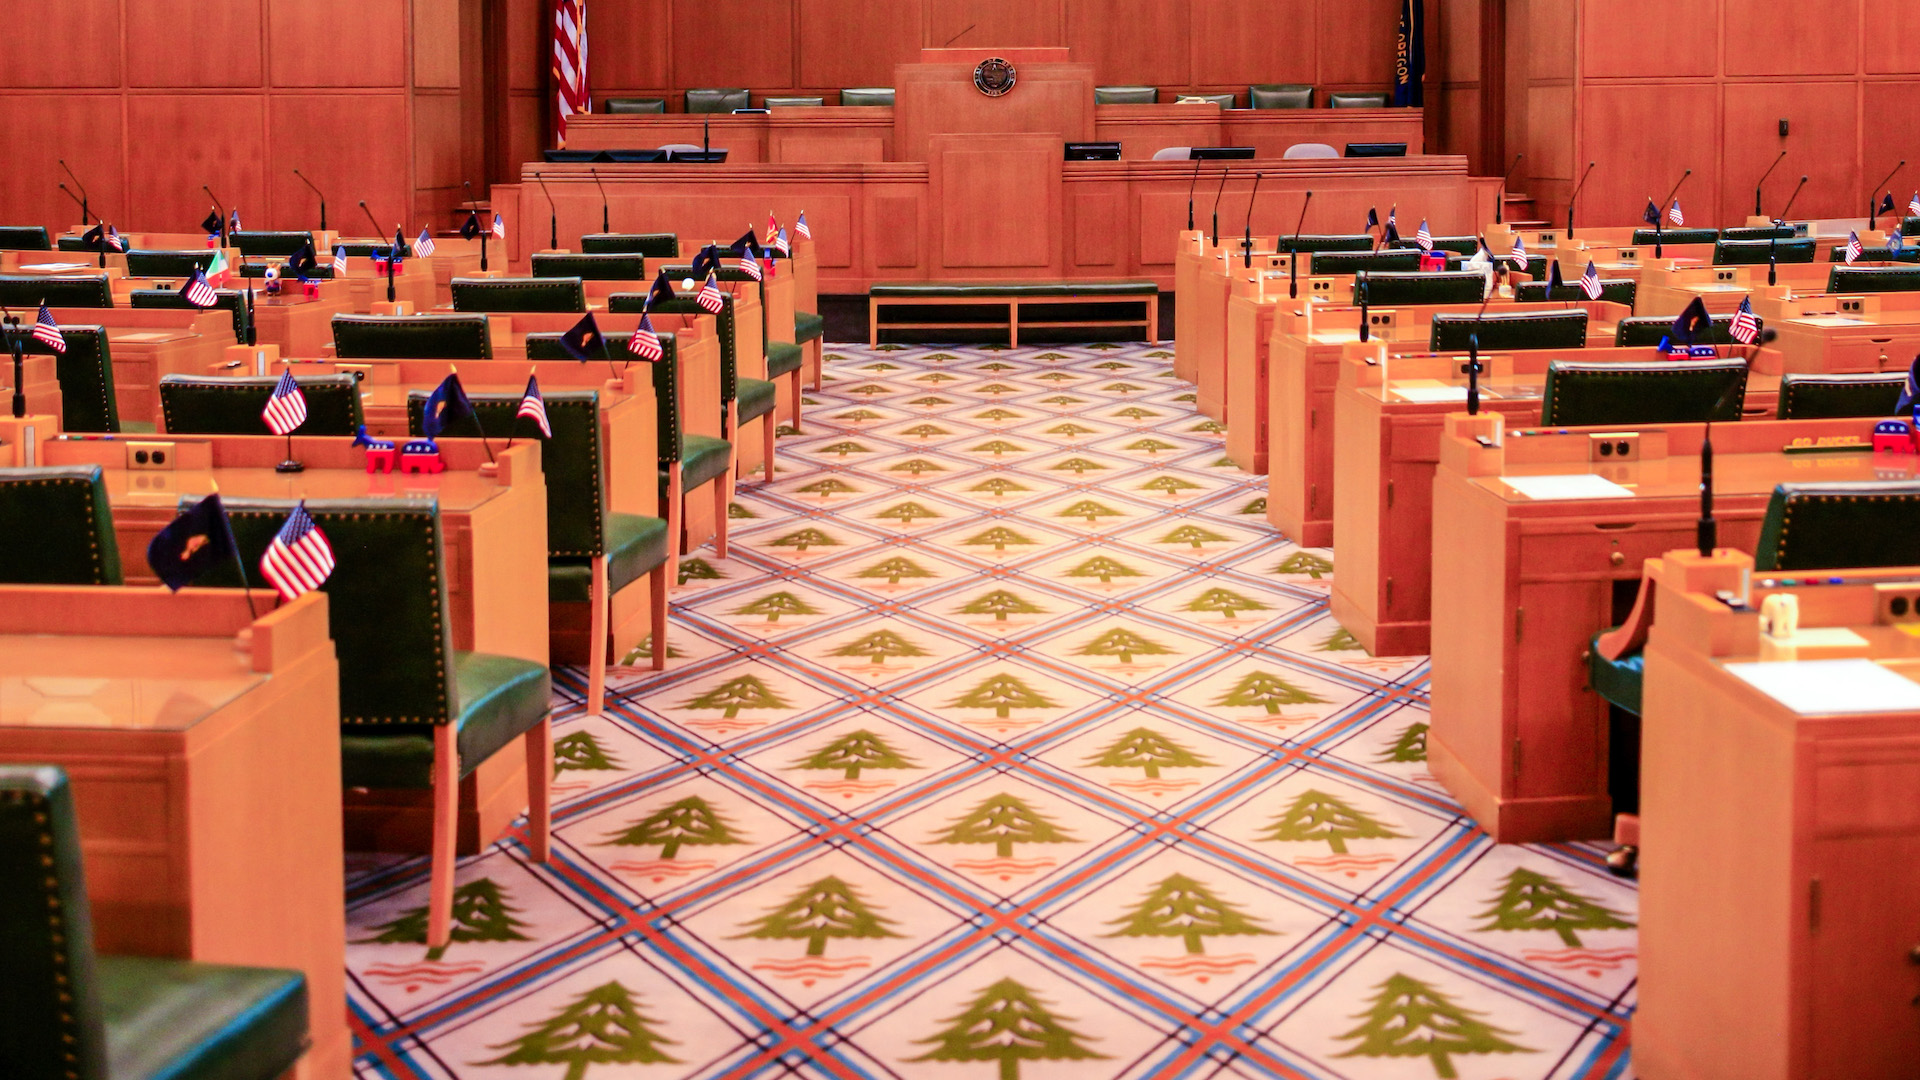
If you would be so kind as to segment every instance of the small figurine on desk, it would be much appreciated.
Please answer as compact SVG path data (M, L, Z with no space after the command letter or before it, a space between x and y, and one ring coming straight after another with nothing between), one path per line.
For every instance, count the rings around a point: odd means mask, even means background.
M445 471L445 464L436 441L430 438L409 440L400 451L400 471L404 474L438 474Z
M364 423L358 429L351 446L366 446L366 470L369 474L377 472L393 473L398 455L393 441L370 438Z
M267 266L263 273L265 293L270 296L277 296L281 293L282 285L280 272L277 267Z
M1920 356L1916 356L1895 406L1895 418L1877 423L1873 432L1873 449L1876 453L1913 454L1920 452L1920 414L1916 406L1920 406Z

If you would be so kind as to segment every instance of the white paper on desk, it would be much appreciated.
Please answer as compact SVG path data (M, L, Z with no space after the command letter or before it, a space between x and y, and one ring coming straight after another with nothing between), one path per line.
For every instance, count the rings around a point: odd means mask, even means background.
M1417 403L1434 403L1466 400L1467 392L1466 387L1448 386L1407 386L1393 388L1393 392L1402 400Z
M1630 498L1634 493L1629 489L1597 475L1579 474L1516 477L1503 478L1509 488L1531 499L1542 501L1605 498Z
M51 274L68 274L84 272L95 268L90 264L75 262L53 262L49 263L23 264L17 268L17 272L24 273Z
M1920 710L1920 685L1869 659L1845 659L1736 663L1725 664L1726 670L1801 715L1868 713Z

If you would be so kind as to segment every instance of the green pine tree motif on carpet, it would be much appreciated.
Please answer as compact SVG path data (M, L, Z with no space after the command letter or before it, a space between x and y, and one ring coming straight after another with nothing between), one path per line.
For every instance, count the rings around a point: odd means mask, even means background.
M996 439L971 448L969 452L982 453L989 453L996 457L1000 456L1006 453L1018 453L1025 452L1024 448L1005 440Z
M622 1065L679 1063L660 1048L678 1044L653 1030L658 1021L643 1014L633 994L617 981L611 981L577 997L562 1010L517 1039L490 1048L511 1050L501 1057L472 1064L483 1065L561 1064L568 1066L561 1080L584 1080L592 1064Z
M1176 528L1156 542L1164 544L1186 544L1195 549L1200 549L1205 542L1228 542L1230 538L1213 532L1197 525L1188 524Z
M1135 656L1175 655L1175 650L1153 641L1134 631L1123 627L1116 627L1102 633L1094 639L1074 651L1072 655L1083 656L1117 657L1123 665L1131 665Z
M623 767L619 761L606 751L592 734L586 731L575 731L554 740L552 753L555 777L565 771L613 771Z
M1263 496L1252 500L1239 510L1238 514L1246 516L1264 515L1267 510L1267 498Z
M850 454L866 454L874 452L871 448L850 440L843 440L819 449L815 453L826 454L832 454L843 458Z
M794 707L783 700L759 679L749 675L734 678L716 688L695 696L679 706L686 709L721 710L725 719L735 718L742 709L784 709Z
M1183 606L1182 610L1194 612L1216 613L1231 621L1237 612L1263 611L1271 609L1269 605L1225 588L1215 587L1206 590Z
M841 770L845 780L858 780L863 769L886 770L917 769L919 765L893 749L878 735L862 729L840 737L819 750L795 762L793 767L805 770Z
M1349 839L1405 838L1370 815L1335 796L1309 788L1297 796L1291 805L1258 835L1262 839L1283 842L1325 841L1334 854L1347 854L1345 841Z
M996 589L977 598L957 609L960 614L983 615L992 615L995 622L1006 622L1009 614L1045 614L1045 609L1009 591Z
M1132 729L1101 750L1088 757L1083 763L1090 766L1120 768L1141 767L1147 779L1159 779L1161 768L1206 767L1214 763L1155 731L1142 727Z
M1179 395L1172 399L1175 403L1197 403L1197 395L1192 392L1187 392Z
M890 520L908 524L923 520L940 518L944 516L917 502L909 501L886 509L875 515L875 520Z
M660 846L659 858L672 861L683 846L719 846L745 844L745 840L736 834L728 821L704 797L688 796L651 813L608 836L606 843L623 846Z
M993 408L976 415L976 419L994 422L1021 418L1021 414L1002 408Z
M1393 745L1376 757L1377 762L1424 762L1428 760L1427 741L1428 724L1414 721L1401 730Z
M729 502L727 515L730 520L757 519L759 515L753 513L745 507L737 502Z
M913 458L887 467L887 471L894 472L904 472L916 477L929 472L949 471L946 467L934 462L923 459Z
M1134 366L1123 362L1110 360L1092 366L1097 370L1113 371L1126 370Z
M650 662L652 655L652 634L650 632L642 636L639 642L621 661L621 666L632 666L644 662ZM664 655L669 659L684 658L685 654L672 644L670 637Z
M1212 936L1270 936L1274 934L1197 880L1175 873L1160 881L1144 899L1127 914L1108 922L1121 928L1106 937L1170 937L1183 939L1187 954L1204 954L1204 938Z
M1067 459L1049 468L1055 471L1071 471L1077 476L1089 471L1106 471L1109 467L1084 458L1075 457Z
M954 404L950 400L935 396L922 396L907 403L911 405L925 407L937 407Z
M1230 457L1222 456L1209 464L1208 468L1225 469L1238 469L1237 465Z
M1056 703L1012 674L1001 673L990 676L949 703L947 707L982 709L992 710L997 718L1009 718L1013 709L1035 709L1057 707Z
M858 579L867 580L885 579L888 584L899 584L903 579L914 578L934 578L936 575L906 557L894 556L861 571L854 576Z
M1002 477L993 477L967 488L968 493L979 492L998 496L1017 491L1027 491L1031 489L1012 480Z
M989 986L959 1014L944 1021L948 1027L918 1043L935 1044L935 1049L910 1061L998 1061L998 1080L1019 1080L1021 1060L1052 1061L1102 1059L1106 1057L1081 1044L1088 1037L1074 1031L1049 1011L1035 993L1009 977Z
M1140 490L1162 492L1170 496L1180 491L1193 490L1202 490L1201 485L1196 484L1171 475L1161 475L1140 486Z
M910 346L894 343L883 343L872 347L876 351L908 351Z
M1159 349L1143 354L1143 358L1150 359L1172 359L1175 354L1169 350Z
M866 365L862 365L861 370L876 371L882 372L900 370L899 366L886 362L882 361L871 363Z
M784 591L779 591L757 599L728 613L738 615L762 615L770 623L777 623L782 616L817 615L822 613L797 595Z
M1015 370L1015 366L1010 364L998 361L993 361L985 364L977 365L977 370L995 372Z
M1364 1022L1338 1038L1360 1040L1355 1047L1336 1056L1347 1057L1430 1057L1437 1079L1450 1080L1458 1076L1450 1057L1454 1055L1530 1052L1525 1048L1501 1037L1512 1033L1476 1018L1485 1015L1455 1003L1435 987L1397 972L1382 983L1367 1012L1355 1015Z
M930 655L927 651L891 630L882 629L870 632L855 640L832 650L830 655L837 657L868 657L875 666L883 666L887 657L920 657Z
M1062 394L1040 400L1044 404L1067 406L1082 404L1086 404L1086 400Z
M1582 944L1576 930L1634 929L1635 924L1624 919L1620 914L1540 873L1524 868L1515 868L1506 878L1501 892L1489 901L1489 908L1478 916L1487 921L1479 929L1483 931L1547 930L1556 933L1568 948L1580 948Z
M889 392L888 388L877 384L870 383L865 385L848 389L846 393L866 395L870 396Z
M510 905L502 888L490 878L484 877L455 888L449 943L525 941L533 940L518 931L529 925L513 917L518 910ZM354 942L358 944L427 944L428 906L409 908L394 920L375 928L378 932L375 937ZM428 950L426 960L439 961L449 945Z
M1113 392L1122 394L1141 391L1147 388L1122 381L1109 384L1100 389L1105 392ZM1147 415L1159 415L1151 413Z
M936 384L956 380L960 377L941 371L935 371L915 378L916 381Z
M798 493L815 494L820 495L823 501L834 494L857 493L860 489L836 478L829 477L801 487L796 489Z
M1107 556L1097 556L1081 563L1067 572L1066 576L1080 578L1095 577L1103 584L1107 584L1117 577L1143 577L1143 573L1125 565Z
M863 408L836 415L832 419L853 423L858 423L876 420L884 419L883 415L868 409Z
M776 427L776 436L795 436L799 434L799 430L790 424L781 424Z
M913 426L905 430L901 433L923 439L949 435L952 433L934 424L926 423Z
M961 542L965 546L991 546L995 552L1003 552L1010 546L1023 546L1032 545L1036 542L1005 526L995 526Z
M1112 351L1121 348L1120 345L1108 342L1091 343L1085 347L1089 349L1101 351Z
M1191 432L1213 434L1223 433L1226 429L1219 423L1211 418L1185 430Z
M1122 517L1121 512L1094 500L1080 500L1058 512L1055 516L1063 518L1080 518L1093 525L1102 517Z
M823 956L829 939L876 939L901 937L887 928L892 923L864 903L852 887L837 877L828 876L802 888L790 899L749 925L754 928L734 937L782 940L802 940L807 942L806 956Z
M1077 424L1066 422L1047 429L1044 433L1062 436L1069 438L1075 438L1081 435L1094 433L1095 429L1087 428Z
M791 547L803 552L812 547L839 546L840 542L818 529L809 527L787 534L772 541L774 547Z
M1042 374L1036 377L1042 381L1061 383L1077 381L1077 376L1064 372L1055 371ZM1046 359L1043 355L1040 359Z
M1144 451L1150 454L1155 454L1161 451L1179 449L1173 444L1151 438L1144 438L1133 442L1122 449L1129 451Z
M998 395L998 394L1011 393L1016 393L1018 388L998 383L991 383L978 388L979 392Z
M1241 677L1233 687L1212 703L1216 705L1228 707L1261 708L1270 715L1277 715L1284 705L1325 704L1327 700L1269 672L1253 671Z
M1272 572L1276 574L1304 574L1314 579L1319 579L1325 574L1333 571L1334 565L1330 560L1306 551L1297 551L1277 565Z
M934 352L922 358L928 361L940 362L960 359L960 357L954 354L943 352Z
M1162 416L1160 412L1137 406L1132 406L1117 411L1111 415L1118 418L1131 419L1146 419Z
M726 580L727 576L723 574L702 558L694 557L679 561L678 583L683 585L692 580Z
M994 844L997 857L1012 858L1015 843L1049 844L1077 842L1077 838L1018 797L1007 793L998 793L987 798L954 822L929 842L945 844Z
M1316 647L1316 651L1360 651L1363 647L1350 631L1344 628L1338 628Z
M1071 359L1070 355L1051 351L1035 355L1034 359L1044 361L1054 361L1066 359Z

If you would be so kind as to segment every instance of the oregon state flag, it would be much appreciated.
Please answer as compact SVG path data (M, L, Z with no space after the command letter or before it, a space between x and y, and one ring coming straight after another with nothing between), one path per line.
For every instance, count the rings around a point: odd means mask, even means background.
M1425 68L1424 25L1424 0L1401 0L1401 11L1396 43L1395 78L1393 104L1398 107L1417 107L1423 105L1423 83Z

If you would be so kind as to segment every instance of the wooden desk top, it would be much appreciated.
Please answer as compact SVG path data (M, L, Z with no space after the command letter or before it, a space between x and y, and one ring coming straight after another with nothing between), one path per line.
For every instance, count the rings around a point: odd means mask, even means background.
M296 442L296 451L310 466L302 473L282 474L269 467L220 467L166 473L105 469L103 473L111 506L173 507L182 496L203 496L217 489L225 499L385 499L424 495L433 496L443 514L472 514L490 500L501 495L508 486L495 477L451 469L438 474L367 473L358 461L335 467L316 466Z
M233 639L160 636L132 639L117 636L0 634L0 727L175 730L186 730L266 681L266 676L253 671L250 658L236 649Z

